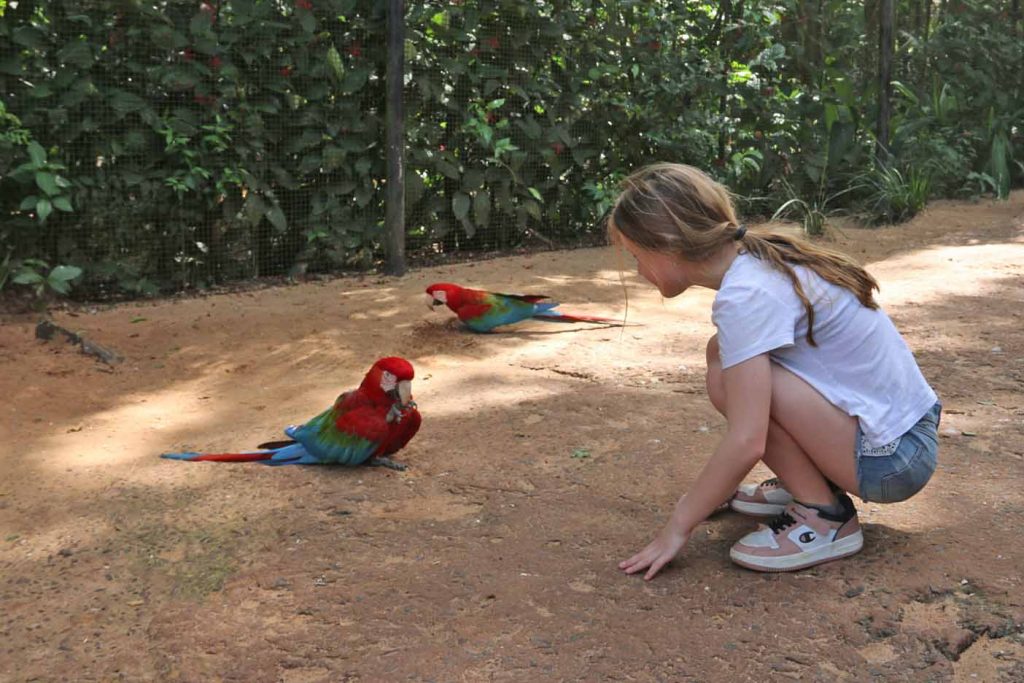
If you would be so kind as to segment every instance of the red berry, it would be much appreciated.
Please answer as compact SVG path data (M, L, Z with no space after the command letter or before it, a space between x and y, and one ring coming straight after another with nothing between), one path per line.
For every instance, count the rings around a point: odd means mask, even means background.
M292 72L292 66L286 66L279 69L280 75L284 77L289 77Z
M553 142L550 146L554 151L556 155L561 155L565 149L565 145L560 142Z
M209 65L212 70L217 70L221 67L223 62L219 56L213 56L209 61Z

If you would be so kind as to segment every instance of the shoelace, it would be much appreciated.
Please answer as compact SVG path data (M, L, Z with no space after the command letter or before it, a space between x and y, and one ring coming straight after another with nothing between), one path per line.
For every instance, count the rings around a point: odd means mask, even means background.
M789 513L784 511L776 517L767 522L767 524L772 530L776 535L784 529L794 525L796 521Z

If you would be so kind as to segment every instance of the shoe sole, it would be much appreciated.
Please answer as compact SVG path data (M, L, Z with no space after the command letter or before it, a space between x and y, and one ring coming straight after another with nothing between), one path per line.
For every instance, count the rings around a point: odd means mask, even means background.
M860 551L863 546L863 533L859 531L854 534L817 549L786 557L771 557L752 555L731 549L729 554L732 561L739 565L752 570L764 572L777 572L794 571L850 556Z
M730 503L731 508L736 511L748 515L760 517L773 517L779 515L785 510L786 504L757 503L733 499Z

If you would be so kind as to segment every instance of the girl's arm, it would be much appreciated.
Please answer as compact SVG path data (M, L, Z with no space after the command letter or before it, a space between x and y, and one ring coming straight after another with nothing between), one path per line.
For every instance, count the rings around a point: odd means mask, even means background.
M680 498L669 521L654 540L639 553L620 563L619 567L629 574L648 568L644 578L649 580L682 549L695 527L733 494L737 486L763 456L767 437L771 396L771 370L769 357L766 352L723 371L728 427L726 433L687 494Z

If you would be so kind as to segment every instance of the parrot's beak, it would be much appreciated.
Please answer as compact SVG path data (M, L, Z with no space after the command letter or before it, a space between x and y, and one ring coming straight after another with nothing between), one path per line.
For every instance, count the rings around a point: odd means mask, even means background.
M401 405L404 406L408 405L412 400L411 380L399 381L397 388Z
M432 312L436 306L440 303L429 293L424 294L427 300L428 307Z

